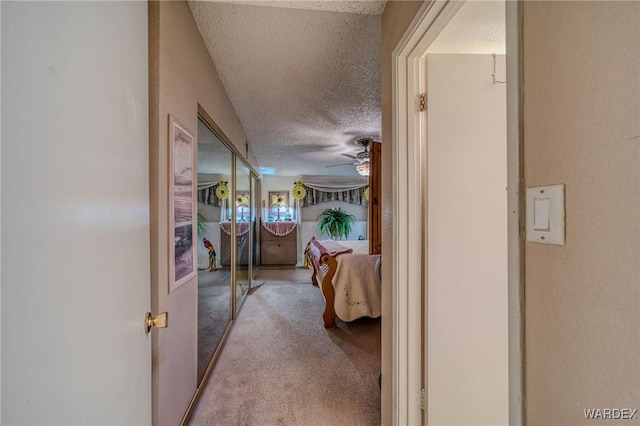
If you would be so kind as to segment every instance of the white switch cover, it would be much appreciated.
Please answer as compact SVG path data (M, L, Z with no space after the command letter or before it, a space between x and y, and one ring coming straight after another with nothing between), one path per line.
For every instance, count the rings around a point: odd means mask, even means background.
M534 231L550 231L550 216L551 198L534 198Z
M545 244L561 245L565 245L565 203L564 199L565 187L564 183L557 185L527 188L526 193L527 235L527 241Z

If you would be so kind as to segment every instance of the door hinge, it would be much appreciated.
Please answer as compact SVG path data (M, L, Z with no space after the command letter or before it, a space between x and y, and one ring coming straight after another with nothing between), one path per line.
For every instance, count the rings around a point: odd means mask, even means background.
M426 93L421 93L420 95L419 93L418 106L418 110L419 112L423 112L427 110L427 97Z
M421 389L420 392L420 407L422 410L426 410L426 400L425 389Z

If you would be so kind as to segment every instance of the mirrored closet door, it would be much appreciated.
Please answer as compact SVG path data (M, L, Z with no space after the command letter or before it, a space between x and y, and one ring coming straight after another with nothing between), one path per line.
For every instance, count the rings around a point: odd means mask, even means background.
M198 275L198 353L197 372L199 387L208 376L231 322L237 315L250 287L255 266L255 252L260 249L256 240L257 204L256 190L260 190L256 172L245 163L229 141L202 109L199 114L198 127Z
M257 201L261 199L261 195L258 190L259 189L258 180L256 176L252 173L251 178L251 191L252 195L251 204L251 214L252 232L251 247L252 259L250 276L250 280L249 284L250 288L254 285L255 274L258 266L257 261L259 258L259 243L258 238L260 230L259 227L258 212L259 205Z
M249 281L251 265L250 254L250 248L252 235L251 218L251 200L253 197L251 193L251 173L249 168L240 158L236 157L235 181L236 183L235 213L236 223L236 261L235 265L236 301L236 314L244 297L249 289Z
M234 178L232 172L233 154L217 135L199 118L198 125L198 268L198 383L202 380L211 359L232 318L231 309L231 294L232 284L231 269L230 224L233 201L231 190Z

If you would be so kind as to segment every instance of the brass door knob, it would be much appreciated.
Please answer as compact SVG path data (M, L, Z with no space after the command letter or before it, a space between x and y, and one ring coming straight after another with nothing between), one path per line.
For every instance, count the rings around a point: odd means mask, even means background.
M155 316L152 316L151 312L147 312L145 319L145 333L148 334L152 327L164 328L168 327L168 312L164 312L159 314Z

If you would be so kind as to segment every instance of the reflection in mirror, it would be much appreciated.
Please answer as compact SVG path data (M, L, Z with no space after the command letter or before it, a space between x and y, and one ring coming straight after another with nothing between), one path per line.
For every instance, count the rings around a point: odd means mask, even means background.
M250 203L251 199L250 174L250 169L245 165L241 159L236 157L236 194L235 204L236 208L237 250L236 275L236 312L238 312L241 302L249 287L249 259L251 235L251 220Z
M251 192L252 196L251 203L251 210L252 236L252 257L250 277L251 277L250 284L251 287L257 269L258 249L258 237L259 233L257 216L258 208L258 200L260 199L260 195L258 192L258 185L256 177L252 175L251 178Z
M232 153L222 141L199 119L198 126L198 288L198 384L201 381L208 365L231 319L231 293L230 248L229 239L231 210L232 200L230 196L232 185Z

